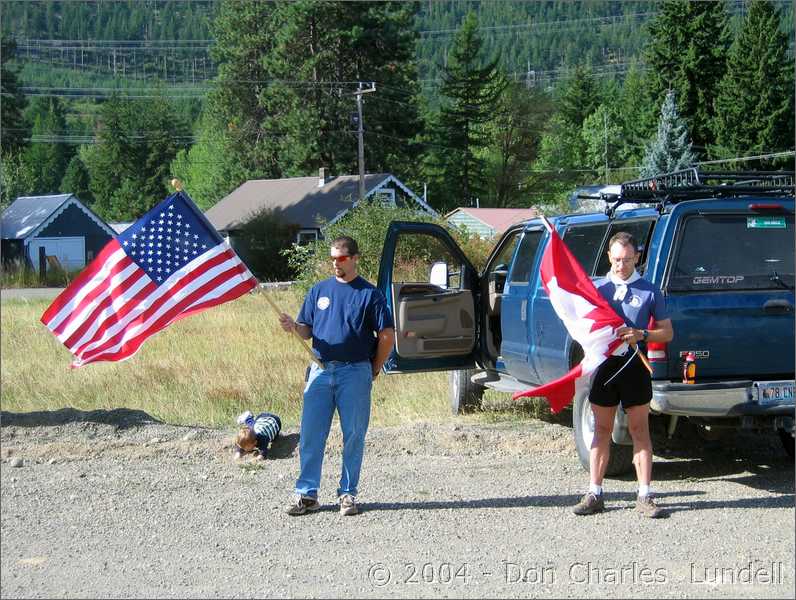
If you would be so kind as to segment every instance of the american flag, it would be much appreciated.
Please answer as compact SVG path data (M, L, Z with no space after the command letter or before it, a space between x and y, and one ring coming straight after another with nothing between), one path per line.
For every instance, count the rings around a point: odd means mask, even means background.
M234 299L253 289L257 281L184 192L176 192L152 209L115 239L108 243L92 262L55 300L42 316L41 321L67 348L75 357L71 367L79 367L92 362L123 360L132 357L147 338L174 322L189 315Z

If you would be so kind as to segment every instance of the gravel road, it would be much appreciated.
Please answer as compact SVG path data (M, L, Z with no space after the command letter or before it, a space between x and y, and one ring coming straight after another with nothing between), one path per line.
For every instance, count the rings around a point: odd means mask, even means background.
M606 481L609 511L589 518L570 514L588 479L575 457L571 428L557 422L419 424L370 430L360 497L365 512L355 517L341 517L332 503L339 469L340 435L331 434L321 495L324 510L302 517L287 517L282 510L297 475L297 431L286 431L266 463L235 463L231 456L231 432L162 425L139 411L120 410L87 413L71 410L20 415L1 413L1 597L472 597L794 597L794 469L775 437L746 435L716 442L701 441L686 424L671 441L657 434L654 487L670 518L655 521L642 519L632 510L635 484L631 479Z

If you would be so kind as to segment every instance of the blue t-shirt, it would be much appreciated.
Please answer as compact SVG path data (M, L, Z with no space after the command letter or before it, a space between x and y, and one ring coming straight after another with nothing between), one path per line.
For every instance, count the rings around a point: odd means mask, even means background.
M607 277L595 280L595 286L599 292L619 315L624 318L627 325L637 329L648 329L650 316L653 316L656 321L661 321L669 318L664 298L658 287L645 279L641 278L627 285L627 290L623 299L615 299L617 286Z
M322 362L333 361L358 362L372 359L375 355L377 344L376 333L395 326L384 296L380 290L359 276L348 283L343 283L332 277L316 284L307 295L295 321L310 326L312 330L313 349Z

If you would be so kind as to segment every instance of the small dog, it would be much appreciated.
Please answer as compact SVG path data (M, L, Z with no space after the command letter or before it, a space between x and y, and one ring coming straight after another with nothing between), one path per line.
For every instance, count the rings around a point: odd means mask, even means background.
M255 458L262 460L266 458L269 447L278 436L281 430L281 419L276 415L264 411L255 418L250 411L246 411L237 417L237 422L241 426L236 437L235 448L235 458L240 459L244 454L255 453Z

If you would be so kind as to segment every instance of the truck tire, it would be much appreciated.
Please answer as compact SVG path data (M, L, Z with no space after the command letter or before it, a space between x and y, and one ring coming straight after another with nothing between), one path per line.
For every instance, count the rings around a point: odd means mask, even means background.
M459 370L449 372L449 392L451 409L452 415L464 414L481 408L481 402L484 392L484 387L471 382L471 377L477 372L474 370Z
M794 459L795 441L793 436L789 430L781 428L777 430L780 439L782 443L784 449L788 457L792 460Z
M590 403L588 399L588 389L577 391L573 404L573 426L578 457L584 469L589 472L590 449L594 433L594 421ZM610 450L610 456L606 471L606 476L617 476L626 474L633 469L633 446L620 445L611 441Z

